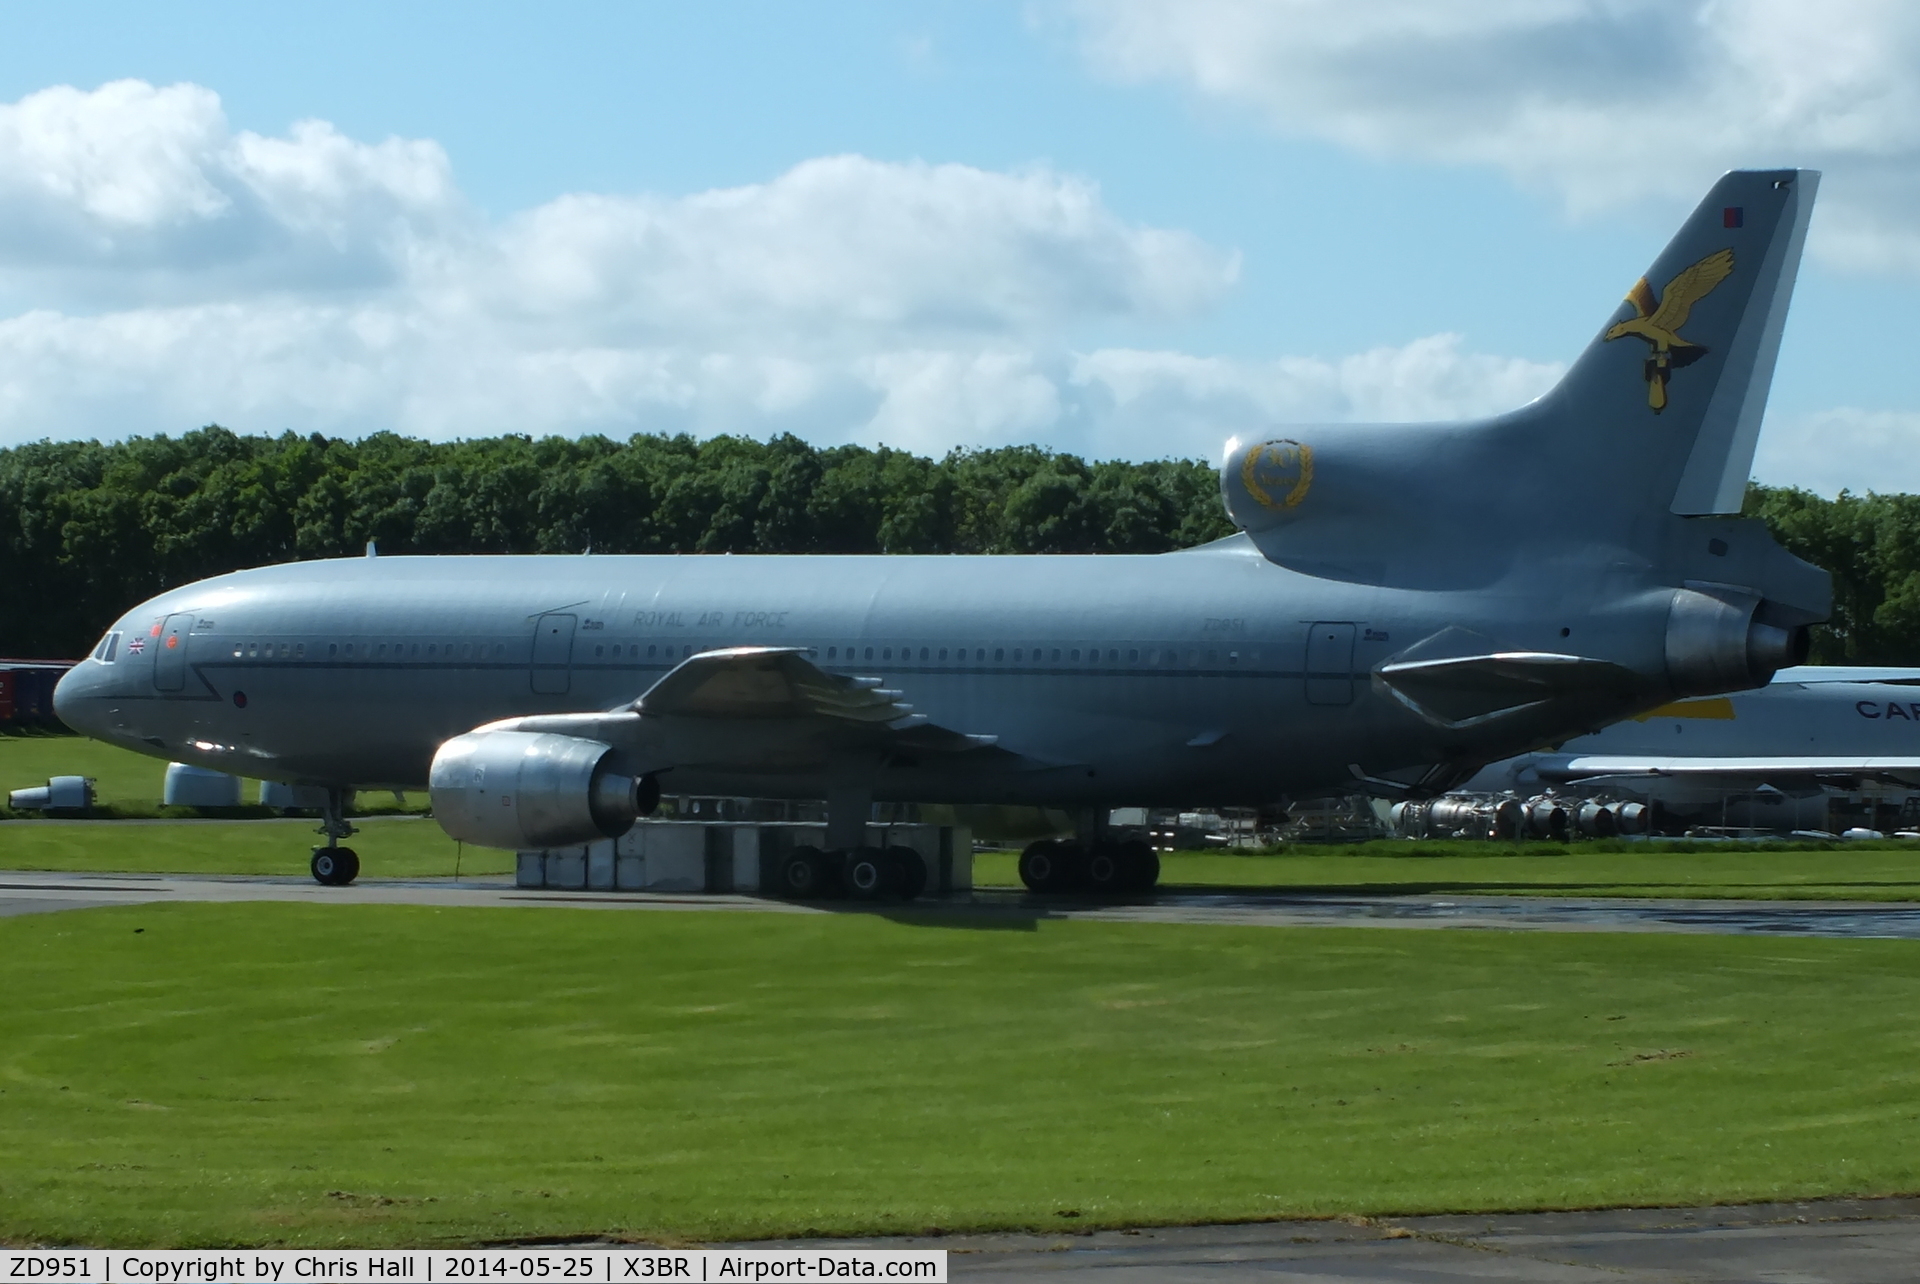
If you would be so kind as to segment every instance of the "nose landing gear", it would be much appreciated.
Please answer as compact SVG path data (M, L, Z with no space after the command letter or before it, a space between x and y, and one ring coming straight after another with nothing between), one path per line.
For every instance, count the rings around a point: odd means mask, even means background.
M317 831L327 838L326 846L313 849L309 872L318 883L328 886L347 886L356 879L360 870L360 858L352 848L341 846L339 840L353 835L358 830L344 818L350 792L342 788L328 787L322 813L322 822Z
M360 864L357 854L352 848L337 846L314 848L310 863L310 871L317 882L329 886L344 886L352 883L358 875Z

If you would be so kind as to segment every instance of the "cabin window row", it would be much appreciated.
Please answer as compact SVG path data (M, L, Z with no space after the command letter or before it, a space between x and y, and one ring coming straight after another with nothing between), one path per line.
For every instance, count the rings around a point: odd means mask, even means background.
M1010 649L1012 663L1103 663L1101 648L1042 647L921 647L917 651L918 662L987 662L1007 662ZM709 648L706 644L658 645L630 644L595 644L592 657L597 660L684 659ZM915 663L916 655L913 646L827 646L824 657L830 662L895 661ZM1179 663L1179 648L1106 648L1105 664L1171 665ZM1189 666L1205 665L1238 665L1243 657L1241 651L1192 650L1185 653ZM1257 663L1258 651L1248 651L1244 658Z
M1011 648L1011 663L1102 663L1102 651L1099 647L1082 648L1033 646ZM1113 648L1106 648L1104 664L1172 665L1179 662L1179 648L1124 648ZM844 649L844 662L894 660L896 647L829 646L826 651L827 661L841 660ZM986 662L990 649L993 662L1008 662L1008 647L951 647L955 662ZM950 648L918 647L917 661L922 662L943 662L949 660ZM1219 665L1223 656L1217 648L1204 651L1204 662L1208 665ZM898 648L900 662L911 663L916 660L914 648L903 646ZM1200 665L1203 653L1196 648L1186 652L1188 665ZM1228 650L1224 656L1226 664L1237 665L1242 657L1239 650ZM1258 651L1247 652L1247 660L1258 661Z
M404 659L423 659L441 661L504 658L507 647L502 643L457 643L445 642L412 643L336 642L327 644L326 655L329 659L397 660ZM232 653L235 659L306 659L307 649L305 642L256 641L235 642Z
M596 644L592 653L595 659L610 658L616 660L624 659L639 660L643 658L640 643L631 645L613 644L610 648L605 644ZM644 658L649 660L662 658L669 659L684 658L692 656L697 648L690 643L677 648L673 645L650 644L645 647ZM709 649L704 646L698 649Z
M918 647L917 658L913 646L827 646L825 657L828 662L895 661L904 662L984 662L1011 663L1103 663L1101 647ZM508 647L503 643L447 642L327 643L326 658L355 660L420 659L435 661L504 659ZM659 660L686 659L706 646L646 644L612 644L595 644L594 659ZM251 641L235 642L232 653L235 659L306 659L306 642ZM1179 648L1106 648L1104 662L1166 666L1181 663ZM1243 657L1240 650L1187 650L1186 663L1191 666L1220 664L1238 665ZM112 635L96 648L95 657L111 662L117 635ZM1250 650L1244 658L1257 663L1260 653Z

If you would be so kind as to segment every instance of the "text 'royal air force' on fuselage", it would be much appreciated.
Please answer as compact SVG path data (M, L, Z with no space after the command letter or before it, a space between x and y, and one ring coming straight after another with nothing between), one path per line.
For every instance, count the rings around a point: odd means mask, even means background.
M133 608L57 689L58 714L77 730L161 757L330 789L431 784L437 819L458 838L507 848L558 845L622 831L658 792L1049 805L1252 804L1369 781L1379 791L1444 789L1486 764L1685 697L1756 687L1803 657L1807 627L1828 614L1828 577L1777 547L1760 524L1737 517L1819 176L1785 169L1723 176L1550 394L1510 414L1458 424L1238 428L1221 468L1223 498L1241 533L1205 547L1160 556L695 556L381 557L262 567L180 587Z

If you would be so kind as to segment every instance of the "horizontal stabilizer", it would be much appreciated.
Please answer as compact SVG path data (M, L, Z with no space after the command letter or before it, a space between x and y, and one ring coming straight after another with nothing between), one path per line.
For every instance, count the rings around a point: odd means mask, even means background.
M1404 660L1383 665L1375 671L1376 679L1398 699L1430 722L1449 727L1460 727L1566 696L1586 696L1598 691L1632 691L1641 681L1632 671L1612 662L1572 655L1537 652L1498 652L1486 654L1427 660Z

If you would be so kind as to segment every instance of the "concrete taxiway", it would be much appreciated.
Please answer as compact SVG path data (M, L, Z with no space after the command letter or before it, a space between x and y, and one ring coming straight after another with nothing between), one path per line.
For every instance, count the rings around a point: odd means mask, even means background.
M793 1241L794 1246L847 1245L945 1248L949 1253L949 1277L956 1280L1013 1281L1097 1280L1104 1284L1239 1284L1250 1281L1342 1282L1346 1284L1450 1284L1455 1281L1525 1281L1529 1284L1588 1284L1592 1282L1766 1281L1775 1284L1883 1284L1920 1279L1920 1199L1899 1198L1700 1208L1415 1217L1342 1221L1305 1221L1054 1234L963 1235L856 1241Z
M1419 930L1458 929L1595 932L1654 932L1920 939L1920 904L1601 898L1393 896L1370 897L1248 892L1221 893L1173 889L1120 904L992 889L899 905L863 906L844 901L798 904L749 896L531 890L496 880L365 880L346 888L327 888L300 877L91 874L0 871L0 916L114 905L151 903L277 901L325 904L400 904L487 907L540 907L665 912L690 910L798 914L878 912L907 917L1016 921L1073 920L1217 924L1252 926L1337 926Z

